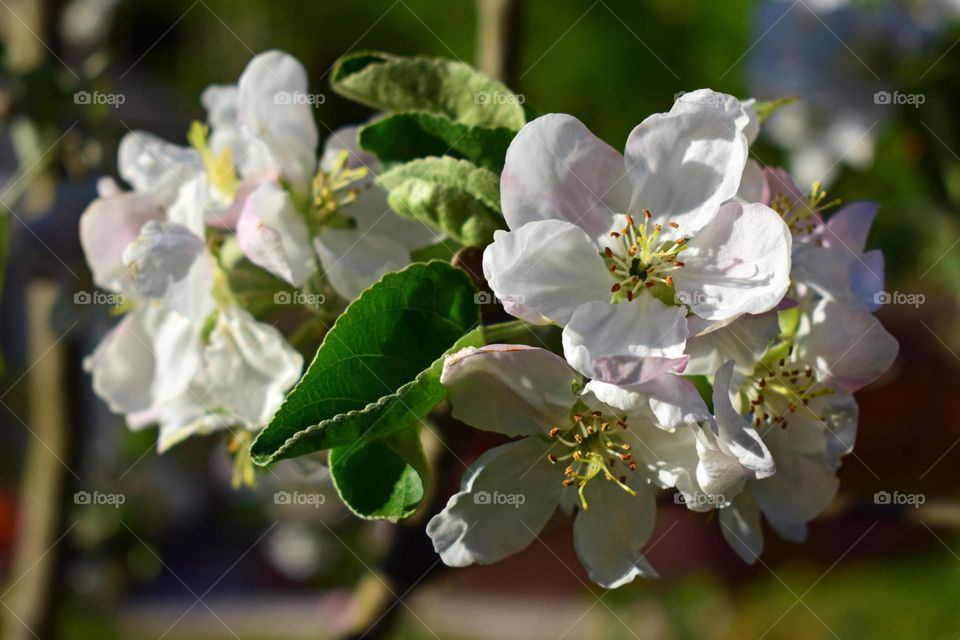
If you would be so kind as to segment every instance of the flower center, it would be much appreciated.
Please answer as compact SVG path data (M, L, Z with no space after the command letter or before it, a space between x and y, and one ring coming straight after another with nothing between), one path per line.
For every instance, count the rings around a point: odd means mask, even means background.
M342 209L356 201L362 189L354 184L368 175L367 167L350 168L346 165L350 155L347 150L341 150L338 154L333 166L329 171L319 170L312 181L312 221L319 226L328 226L353 228L356 222L343 214Z
M821 213L825 210L840 203L838 199L825 204L823 202L827 195L820 182L816 181L812 185L809 194L800 199L780 191L773 193L769 206L781 216L794 236L802 236L811 234L823 224Z
M787 428L789 415L795 413L801 407L807 407L813 399L835 393L832 388L818 385L812 367L805 365L780 359L775 363L760 362L753 378L745 382L745 392L749 400L749 412L753 417L753 423L756 428L766 425L777 425L783 428ZM825 417L815 416L822 421Z
M614 428L627 429L625 421L609 416L605 416L599 411L594 411L588 416L577 414L571 416L571 424L565 432L555 425L547 434L571 451L559 457L550 453L547 458L552 465L562 461L570 461L564 472L563 486L567 487L577 484L580 501L585 510L589 507L584 494L584 490L589 481L602 473L605 479L613 482L629 494L636 496L636 492L627 485L625 473L619 473L618 464L631 471L636 471L637 465L630 452L631 446L614 433Z
M650 224L651 213L644 208L643 225L637 225L631 215L626 216L627 224L620 232L614 231L609 234L614 240L614 247L607 246L601 254L616 283L610 288L616 302L623 298L631 302L640 291L662 284L669 288L673 286L672 272L684 266L684 262L677 259L679 254L687 247L685 238L669 239L661 238L662 226L658 224ZM672 221L668 226L675 230L679 229L679 225Z
M233 163L232 152L230 148L223 149L219 155L214 155L208 144L209 126L194 120L187 136L189 143L196 149L200 156L210 184L215 188L226 202L232 200L238 188L239 182Z

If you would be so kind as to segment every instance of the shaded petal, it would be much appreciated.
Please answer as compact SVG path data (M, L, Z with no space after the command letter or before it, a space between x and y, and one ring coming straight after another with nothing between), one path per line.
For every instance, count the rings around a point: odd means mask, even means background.
M239 117L246 134L262 142L282 174L299 190L306 190L316 167L316 152L318 144L318 134L313 118L313 105L307 98L308 85L307 74L301 63L291 56L280 51L273 50L258 55L247 65L239 80Z
M751 477L764 478L773 475L776 469L772 455L754 427L733 408L730 399L730 383L734 368L734 361L727 361L716 373L713 391L714 412L716 417L717 437L722 449L734 455Z
M304 219L293 204L288 194L275 183L264 183L247 198L237 225L237 236L238 242L245 255L254 263L299 288L316 271L316 262L308 228Z
M139 236L141 228L149 221L162 219L165 211L150 196L134 192L129 192L96 199L89 205L80 218L79 229L80 240L87 263L92 273L94 283L103 288L114 291L128 290L130 285L128 267L124 264L122 256L127 245Z
M879 207L877 203L866 201L859 201L847 205L840 209L827 220L822 238L826 246L835 246L846 249L855 255L863 253L871 226L876 216Z
M449 566L460 567L476 564L488 564L496 562L523 549L533 541L557 507L563 487L561 471L544 459L551 444L533 436L490 449L478 459L463 490L453 495L443 510L429 521L426 530L443 562Z
M617 384L634 384L641 383L682 364L685 360L683 353L687 330L683 307L669 307L650 295L642 295L634 301L627 303L591 302L576 309L563 332L562 338L565 357L573 367L590 377L601 377L606 382ZM649 358L659 359L645 362Z
M212 295L213 277L213 266L205 242L181 224L150 221L143 228L140 236L127 246L123 254L123 261L129 268L133 288L139 296L155 299L168 308L182 314L195 323L201 324L214 309L215 303Z
M561 358L546 350L522 345L490 345L479 349L470 347L445 358L440 382L447 388L454 418L474 427L511 436L533 435L547 433L553 425L567 425L576 400L571 385L578 377L575 371Z
M756 100L742 101L731 95L718 92L708 89L700 89L682 93L675 101L669 114L686 113L699 113L708 108L719 111L730 125L737 130L743 132L748 142L752 142L759 130L759 119L755 111L752 107Z
M373 232L363 233L356 231L325 228L314 239L314 245L326 275L334 289L347 300L353 300L386 273L398 270L410 264L411 259L409 251L402 245L390 237Z
M772 342L781 333L777 313L771 312L759 315L746 314L727 324L688 339L685 352L691 357L683 373L690 375L700 375L713 376L723 363L729 360L734 360L734 370L742 375L749 375Z
M656 577L656 572L644 557L640 550L655 529L656 505L652 488L631 474L630 486L638 493L632 496L614 483L599 478L587 484L584 492L589 508L579 512L576 517L573 530L575 548L578 556L592 581L607 589L615 589L634 580L637 576Z
M508 149L501 178L501 197L503 213L510 229L515 230L531 221L553 219L564 220L580 226L592 237L598 237L610 229L612 214L626 212L631 198L631 184L624 176L624 162L620 154L589 131L587 127L574 117L563 114L550 114L538 118L525 125L516 136Z
M715 218L690 241L688 249L681 254L686 265L675 273L674 279L678 297L690 301L691 308L697 315L712 320L721 320L745 313L757 314L773 309L782 298L790 284L791 236L789 229L778 214L764 205L729 203L723 206Z
M494 242L486 248L483 258L484 274L491 288L499 299L510 299L562 325L568 323L576 308L586 302L608 300L613 282L594 243L581 228L569 222L554 220L542 220L528 223L511 232L499 230L494 233Z
M587 384L585 390L593 393L599 400L612 407L628 413L648 411L655 418L658 425L666 430L673 430L683 425L693 424L710 421L712 417L704 401L694 386L679 375L668 374L662 375L642 384L620 386L606 383L599 380L593 380Z
M759 507L749 493L745 492L738 495L731 504L719 511L719 519L723 537L735 552L748 564L754 564L762 552L764 544Z
M750 159L746 163L736 197L737 200L748 203L757 203L769 204L770 200L770 192L761 167L757 161Z
M679 223L682 234L693 235L713 218L721 204L734 196L738 190L747 157L747 141L732 120L721 110L705 106L678 113L651 115L632 131L627 141L625 165L635 190L629 211L637 212L644 208L652 212L654 221L665 226L669 222Z
M856 391L877 379L889 369L896 357L899 347L897 341L874 316L864 311L829 300L822 300L811 313L811 326L807 335L798 344L798 360L808 362L816 369L821 382L837 386L849 392Z
M265 424L280 406L288 390L299 380L303 363L301 355L290 346L280 332L271 325L258 322L247 312L237 307L229 307L221 311L203 355L209 382L211 406L225 409L229 416L238 418L247 426L256 428Z

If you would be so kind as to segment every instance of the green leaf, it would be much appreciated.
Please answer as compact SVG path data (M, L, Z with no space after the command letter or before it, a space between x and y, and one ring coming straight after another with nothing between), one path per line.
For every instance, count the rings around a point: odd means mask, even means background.
M335 65L331 78L332 88L343 96L377 109L389 111L421 111L444 116L456 122L472 126L503 127L517 131L525 122L522 100L501 83L487 77L463 62L419 57L406 58L380 52L359 52L342 57Z
M447 155L468 160L481 167L498 173L502 170L507 149L515 134L511 129L470 126L454 122L443 116L422 112L405 112L391 115L362 128L359 135L359 146L376 155L383 162L405 162L428 156L442 156Z
M419 429L406 429L391 436L356 446L346 446L333 449L330 454L329 463L334 485L341 499L354 514L367 519L384 519L394 521L407 517L416 511L426 492L427 466L419 439Z
M479 313L474 298L476 290L466 273L443 262L415 263L400 272L387 274L352 303L327 334L307 372L251 447L252 458L259 465L331 448L362 445L419 424L424 416L446 396L439 379L444 352L480 342Z
M491 242L494 230L506 227L499 207L499 180L496 174L466 161L447 157L432 157L412 161L389 170L378 177L379 183L389 190L388 202L397 213L429 224L445 232L454 240L465 246L485 246Z
M795 96L769 101L762 101L754 103L754 109L761 123L766 121L775 111L782 107L794 103L800 99Z

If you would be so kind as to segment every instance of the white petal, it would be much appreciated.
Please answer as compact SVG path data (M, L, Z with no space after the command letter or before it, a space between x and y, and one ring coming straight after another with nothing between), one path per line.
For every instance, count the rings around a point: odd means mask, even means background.
M682 93L676 100L670 112L671 114L682 113L698 113L708 109L719 111L729 124L735 129L744 133L749 143L753 141L759 128L759 120L752 106L756 101L741 101L731 95L718 92L708 89L701 89Z
M744 313L758 314L774 308L785 294L790 282L790 268L791 236L789 229L778 214L764 205L729 203L722 206L716 217L689 242L689 248L680 255L687 265L675 272L674 279L678 296L691 302L690 307L697 315L712 320L722 320Z
M257 55L246 67L239 80L239 114L246 133L263 143L283 176L299 190L306 190L315 171L318 134L313 118L313 105L309 99L307 74L300 62L286 53L273 50Z
M613 282L594 243L581 228L571 223L557 220L543 220L528 223L513 231L495 231L493 243L484 251L483 264L485 277L498 298L514 300L558 324L566 324L579 306L585 302L609 300Z
M749 493L745 492L738 495L728 507L719 510L719 516L722 535L735 552L748 564L754 564L762 552L764 543L759 508Z
M821 381L834 385L851 392L858 390L883 375L893 363L898 351L898 344L874 316L864 311L829 300L822 300L811 313L812 326L809 334L798 346L798 359L807 362L815 368Z
M752 477L765 478L774 474L776 470L773 457L756 430L744 417L734 410L730 400L731 393L730 384L733 371L733 361L727 361L716 373L713 391L713 398L718 440L723 449L736 457L739 462Z
M672 374L663 374L643 384L622 386L610 384L594 379L586 385L585 391L591 392L601 401L610 406L629 413L649 411L663 429L672 430L684 425L710 421L712 417L705 403L693 385L681 376Z
M84 362L84 369L92 374L94 390L115 413L130 414L151 411L181 394L187 387L197 370L200 358L200 340L198 330L185 318L154 304L143 307L130 313L106 335L96 349Z
M577 554L592 581L607 589L615 589L634 580L636 576L654 577L658 575L639 550L648 540L654 529L656 512L656 505L652 488L643 482L632 482L631 486L638 494L632 496L615 484L599 476L585 487L585 496L590 508L579 511L574 523L574 542Z
M246 200L237 225L237 239L245 255L254 263L293 285L299 288L316 270L316 262L308 228L305 221L284 190L274 183L268 182L256 189Z
M125 247L138 236L143 225L149 221L163 219L163 209L148 195L130 192L94 200L81 215L79 229L80 241L95 284L105 289L119 291L130 286L129 271L122 258Z
M769 203L770 197L768 186L763 174L763 170L757 161L750 159L746 163L738 191L736 195L736 199L742 202L751 203L757 202L767 204Z
M491 345L481 348L467 348L446 358L440 380L447 389L454 417L463 422L477 428L513 436L543 434L556 425L566 426L576 400L571 385L578 377L575 371L562 359L547 350L520 345Z
M215 302L212 296L213 276L213 266L204 241L179 224L150 221L143 228L140 236L125 248L122 261L129 267L133 288L139 296L155 299L168 308L182 314L195 323L202 323L214 309Z
M773 340L781 333L777 313L772 312L759 315L746 314L725 325L687 340L686 353L691 356L684 373L688 375L700 375L713 376L723 363L731 359L735 364L735 371L741 374L750 375Z
M573 367L590 377L597 377L614 384L639 384L667 371L682 365L685 360L683 353L687 329L683 307L669 307L650 295L641 294L635 301L616 304L605 302L593 302L580 306L573 314L563 332L562 338L565 357ZM646 362L650 358L659 359Z
M840 209L828 219L823 237L825 245L843 248L855 255L863 253L871 226L879 208L878 204L866 201L857 201L849 204Z
M209 379L211 406L223 408L230 417L234 417L253 427L263 426L281 405L287 391L299 380L302 367L302 357L286 341L281 333L272 326L258 322L248 313L236 307L229 307L221 311L204 353L204 361Z
M501 196L503 213L510 229L515 230L531 221L552 219L565 220L581 227L592 237L597 237L610 230L612 214L626 212L631 198L631 185L624 175L623 157L618 152L595 136L576 118L563 114L549 114L536 119L524 126L514 139L507 152L501 179Z
M493 563L521 550L531 543L557 507L563 487L561 471L544 459L551 444L534 437L529 437L488 450L477 461L465 487L450 498L445 508L429 521L426 530L443 562L454 567Z
M650 116L631 132L626 147L626 168L634 187L634 194L629 211L635 212L645 208L651 211L655 222L663 224L674 221L680 225L680 232L688 236L694 234L713 218L721 204L734 196L738 190L747 157L747 140L722 110L706 107L695 111Z
M314 246L319 257L325 273L334 289L347 300L353 300L385 273L401 269L409 264L411 260L409 251L394 239L374 232L364 233L353 231L325 228L314 240Z
M169 205L175 200L181 186L190 179L202 171L203 167L198 153L189 147L175 145L144 131L131 131L124 136L119 145L117 163L120 176L138 192L150 195L161 205Z

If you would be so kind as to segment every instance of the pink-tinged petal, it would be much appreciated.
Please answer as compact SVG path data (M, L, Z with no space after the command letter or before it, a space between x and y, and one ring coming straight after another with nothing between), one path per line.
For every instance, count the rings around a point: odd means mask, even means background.
M280 51L273 50L258 55L252 59L240 77L238 85L238 104L239 118L246 134L260 141L266 148L282 175L299 190L306 189L315 171L318 134L313 118L313 105L308 95L308 81L305 69L294 57Z
M554 426L564 427L569 421L571 411L576 400L571 385L579 376L563 359L544 349L518 345L492 345L481 348L468 348L446 358L440 380L447 389L454 417L476 428L512 436L536 435L548 432Z
M589 508L580 510L575 519L573 531L575 549L580 560L593 582L607 589L614 589L633 581L637 577L657 577L656 572L640 551L653 533L656 515L656 503L653 488L631 473L626 481L637 494L631 495L614 483L598 479L587 484L584 492Z
M572 223L558 220L541 220L528 223L513 231L495 231L493 243L486 248L483 258L484 275L498 299L514 301L559 324L566 324L576 309L585 302L608 300L613 282L596 245L581 228Z
M825 232L821 235L825 246L835 246L839 248L845 248L855 255L859 255L863 252L870 229L879 208L877 203L865 201L852 203L840 209L827 220Z
M778 214L765 205L729 203L722 206L716 217L693 238L681 256L686 265L674 273L674 279L678 298L689 301L694 314L710 320L725 320L744 313L758 314L774 309L789 288L792 238L789 229Z
M884 256L882 250L875 250L864 253L859 259L851 262L848 281L851 294L851 302L871 312L876 310L880 306L884 289Z
M752 203L757 202L765 204L769 204L770 200L770 192L768 184L763 174L763 170L757 161L750 159L746 163L738 191L736 195L736 199L742 202Z
M443 510L429 521L426 531L443 562L448 566L461 567L473 564L491 564L522 550L533 541L557 507L563 490L561 469L545 460L552 444L536 437L528 437L490 449L479 458L465 477L463 489L452 496Z
M784 198L791 207L802 201L805 197L803 191L799 189L789 172L782 168L765 167L763 170L763 175L766 182L766 188L770 199L779 197Z
M654 221L665 226L670 222L678 223L682 234L689 236L697 232L715 216L720 205L737 194L747 157L747 142L744 136L721 110L707 107L700 110L673 114L656 114L647 118L630 133L626 148L625 166L633 186L633 197L629 212L638 212L644 208L651 211Z
M314 240L314 246L326 276L337 293L348 300L353 300L386 273L402 269L411 262L410 254L406 247L392 237L378 233L326 228Z
M777 472L773 457L756 430L750 423L733 408L730 398L730 385L735 363L731 360L722 365L716 374L713 391L714 412L716 419L716 435L721 449L736 457L751 478L766 478Z
M117 166L120 176L138 192L148 194L160 204L166 206L174 202L182 185L202 171L203 167L199 154L192 148L172 144L150 133L142 131L130 131L121 140L118 150Z
M812 311L810 332L798 345L798 359L813 366L822 382L837 386L846 391L854 392L880 377L889 369L896 357L899 347L896 339L886 331L879 321L871 314L851 306L823 299Z
M683 364L685 360L683 353L687 331L684 309L680 307L668 307L652 296L643 294L632 302L613 304L606 302L591 302L577 308L563 332L562 339L566 359L573 367L589 377L605 377L604 381L612 383L639 383Z
M246 198L237 225L237 237L240 248L251 261L289 283L299 288L315 271L316 265L309 230L303 217L293 204L288 194L275 183L267 183L260 186Z
M161 220L164 215L163 208L148 195L131 192L96 199L89 205L80 218L79 229L80 241L95 284L105 289L119 291L128 287L130 275L122 257L126 246L139 236L141 228L151 220Z
M501 179L501 197L503 213L510 229L514 230L531 221L552 219L565 220L581 227L592 237L599 237L610 228L612 214L625 212L630 203L631 185L624 175L623 158L618 152L592 134L583 123L571 116L563 114L549 114L536 119L524 126L513 140L507 152Z

